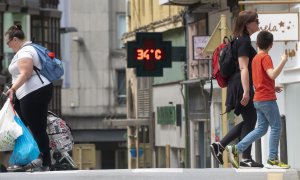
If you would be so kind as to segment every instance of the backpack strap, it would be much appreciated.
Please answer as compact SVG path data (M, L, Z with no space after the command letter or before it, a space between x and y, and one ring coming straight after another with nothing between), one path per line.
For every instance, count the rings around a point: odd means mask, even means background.
M42 83L43 85L44 83L44 82L41 77L39 71L41 70L35 66L33 66L33 70L35 71Z
M231 41L231 38L227 37L229 36L224 36L223 41L224 44L226 44Z
M44 83L44 82L41 77L39 71L41 70L35 66L33 66L33 70L35 71L39 78L42 83L43 85ZM28 46L28 45L33 47L35 49L33 45L32 46L33 42L32 40L32 43L27 44L24 46L22 47ZM38 58L40 58L39 55Z
M212 102L213 88L213 77L211 77L210 80L211 85L210 88L209 102L209 107L210 107Z

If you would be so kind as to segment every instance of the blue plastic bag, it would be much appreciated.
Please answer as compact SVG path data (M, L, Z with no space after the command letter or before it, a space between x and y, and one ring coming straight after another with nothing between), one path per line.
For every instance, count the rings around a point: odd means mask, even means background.
M40 153L38 146L32 135L29 130L24 124L20 118L16 115L15 114L14 119L22 128L23 132L23 134L16 139L15 146L13 150L13 152L9 160L9 164L14 165L26 165L35 159L37 159Z

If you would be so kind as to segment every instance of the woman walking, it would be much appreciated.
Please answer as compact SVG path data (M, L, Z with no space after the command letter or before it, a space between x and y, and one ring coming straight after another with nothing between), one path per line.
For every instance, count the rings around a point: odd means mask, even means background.
M236 40L233 44L233 53L237 58L237 70L230 78L228 82L227 90L226 103L226 112L233 110L236 115L242 115L243 121L238 124L231 129L220 142L215 142L211 144L211 151L215 159L221 164L223 164L223 152L228 144L237 138L243 139L246 135L254 129L257 119L256 111L254 107L253 100L254 93L251 72L251 63L253 58L256 54L255 50L252 46L250 36L259 30L258 26L259 24L258 16L256 12L250 10L246 10L240 12L236 20L233 35ZM240 167L263 167L263 165L259 163L254 161L251 156L251 144L243 153L242 158L240 162Z

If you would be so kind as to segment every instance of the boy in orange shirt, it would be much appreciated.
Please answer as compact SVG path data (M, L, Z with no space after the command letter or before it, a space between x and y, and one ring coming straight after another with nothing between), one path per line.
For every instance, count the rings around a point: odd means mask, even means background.
M281 60L278 66L274 69L271 57L267 54L272 47L273 43L273 36L270 32L266 31L261 31L257 36L257 45L259 49L258 53L254 58L252 62L252 73L253 83L255 88L254 103L257 113L257 127L252 131L245 137L236 145L231 146L227 146L230 161L234 167L239 168L239 158L238 154L243 152L250 145L255 141L260 138L267 133L269 125L271 128L269 143L269 155L267 163L264 167L269 168L286 169L290 167L288 164L283 163L278 160L278 150L281 127L280 115L278 107L276 100L276 96L275 92L281 92L283 87L275 87L275 80L278 76L282 70L287 61L287 57L286 54L281 55Z

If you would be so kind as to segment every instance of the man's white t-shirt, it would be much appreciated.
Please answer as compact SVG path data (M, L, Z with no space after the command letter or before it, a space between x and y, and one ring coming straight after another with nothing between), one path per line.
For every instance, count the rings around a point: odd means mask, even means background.
M17 78L20 74L17 64L20 59L25 58L30 58L26 60L31 60L33 61L33 65L40 69L41 69L41 64L38 55L36 51L33 46L27 45L33 42L27 40L21 48L14 56L8 68L9 71L12 76L12 83L13 85ZM40 88L49 84L50 84L50 81L46 78L40 74L40 76L42 79L44 83L41 81L35 71L33 69L32 75L21 87L17 89L16 94L16 95L19 100L28 94Z

